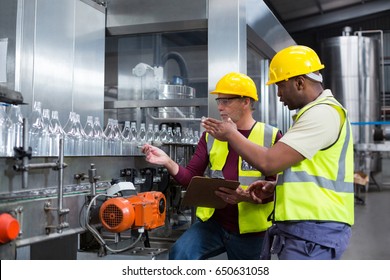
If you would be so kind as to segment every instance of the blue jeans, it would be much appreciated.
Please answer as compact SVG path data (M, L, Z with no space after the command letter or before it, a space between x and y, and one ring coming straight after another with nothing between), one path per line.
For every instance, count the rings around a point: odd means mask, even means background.
M260 254L262 249L263 238L264 237L244 234L242 235L228 232L217 223L211 219L205 222L198 220L186 231L182 235L173 245L170 250L169 259L174 260L199 260L211 258L220 254L226 252L229 260L256 260L260 258Z

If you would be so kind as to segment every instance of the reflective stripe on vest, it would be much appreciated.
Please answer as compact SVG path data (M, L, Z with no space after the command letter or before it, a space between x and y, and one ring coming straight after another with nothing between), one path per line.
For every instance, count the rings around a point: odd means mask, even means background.
M307 110L316 105L321 104L330 105L340 112L344 114L341 120L342 127L337 141L331 146L325 149L318 151L311 160L305 159L301 162L287 169L279 175L276 189L274 219L276 221L298 221L303 220L326 221L333 221L345 223L352 225L354 221L354 197L353 174L353 142L351 134L351 126L346 116L347 114L344 108L333 98L324 98L302 109L297 116L296 121Z
M238 202L239 224L240 233L259 232L266 230L271 224L267 219L273 208L273 202L265 204L257 204L246 202ZM209 176L215 178L223 178L222 171L225 164L229 152L227 142L220 141L214 138L210 135L206 133L207 150L208 148L209 160L211 165L210 168ZM278 129L263 123L256 123L251 132L248 138L250 141L259 145L269 147L273 145L275 141ZM241 187L245 189L252 183L257 180L264 179L264 176L257 170L247 165L239 156L238 169L238 175ZM208 220L213 215L215 208L198 207L196 213L199 218L204 221ZM246 169L242 167L248 167Z

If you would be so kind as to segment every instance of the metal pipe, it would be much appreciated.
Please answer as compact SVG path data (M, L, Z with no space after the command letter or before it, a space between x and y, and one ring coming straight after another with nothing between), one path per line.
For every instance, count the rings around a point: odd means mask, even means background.
M96 169L94 164L92 163L91 162L91 167L88 171L89 174L88 175L89 181L91 185L91 191L90 193L93 198L96 194L96 179L95 181L96 173Z
M13 166L14 170L23 172L22 187L25 188L27 187L28 177L28 173L30 169L40 169L51 168L58 171L58 187L57 208L51 208L50 205L45 205L45 210L49 211L53 210L57 210L58 218L58 226L47 225L46 229L49 234L51 228L56 228L58 233L61 233L63 229L69 227L68 223L64 221L64 215L68 214L70 210L63 208L63 201L64 179L64 168L68 165L64 161L64 139L60 137L59 144L59 153L57 162L51 163L37 163L29 164L28 161L30 156L31 156L28 150L27 132L28 130L27 120L23 119L23 152L22 165L16 164Z
M64 167L65 169L64 160L64 139L61 137L59 140L59 148L58 171L58 212L60 217L63 213L63 188L64 182L63 184L64 178L63 180L64 174ZM65 212L69 212L69 210Z
M96 179L97 181L96 173L96 169L94 164L92 163L91 162L91 166L89 170L88 171L88 176L90 184L90 193L91 197L95 197L96 195ZM94 201L93 205L96 206L96 201Z
M28 120L25 118L23 118L23 148L26 152L28 148ZM28 184L28 170L23 170L22 175L22 187L23 189L27 188ZM22 165L24 166L28 165L28 157L23 157L22 161Z
M23 171L24 173L28 173L29 170L38 169L43 169L47 168L58 169L60 168L60 164L57 162L54 162L50 163L36 163L28 164L24 165L24 164L21 165L15 164L13 167L15 171ZM67 164L66 163L62 163L62 166L63 168L67 166Z
M32 164L14 165L14 169L17 171L21 171L29 173L28 172L29 170L36 169L54 168L55 168L59 165L56 163L34 163Z
M161 63L161 52L162 38L161 34L155 34L153 38L153 48L154 52L153 61L154 65L152 66L160 67L158 66L163 66Z
M160 118L152 116L149 112L148 115L152 120L153 120L169 122L177 122L196 121L200 121L203 119L201 118Z
M383 106L385 106L385 91L384 72L384 56L383 37L383 31L381 30L366 30L362 31L356 31L355 30L354 35L358 34L359 38L361 37L363 33L379 33L380 35L381 56L381 83L383 99ZM384 122L386 119L386 114L383 114Z

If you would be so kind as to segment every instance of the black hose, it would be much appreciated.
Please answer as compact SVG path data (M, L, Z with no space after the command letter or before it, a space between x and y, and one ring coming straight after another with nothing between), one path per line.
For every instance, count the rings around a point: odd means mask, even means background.
M186 84L187 84L188 80L188 70L187 65L182 55L177 52L172 51L164 54L161 59L161 64L164 65L170 59L174 59L178 64L180 71L181 76L183 79L183 83Z

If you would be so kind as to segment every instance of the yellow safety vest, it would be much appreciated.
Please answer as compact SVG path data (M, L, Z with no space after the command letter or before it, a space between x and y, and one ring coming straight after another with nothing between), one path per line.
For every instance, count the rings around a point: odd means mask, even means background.
M240 202L238 205L238 218L240 233L247 233L264 231L271 226L272 222L266 221L273 209L273 202L262 204L257 204L246 202ZM210 177L223 178L222 174L222 170L225 164L229 152L228 149L228 143L217 140L210 135L206 133L207 150L208 150L210 166ZM274 144L278 132L277 128L258 122L253 128L248 138L252 142L265 147L270 147ZM260 179L264 180L264 176L257 170L252 167L239 156L238 167L239 182L242 188L246 188L252 183ZM198 207L196 213L197 217L203 221L208 220L213 214L215 210L214 208Z
M324 221L340 222L353 225L354 221L354 192L353 179L354 169L353 140L351 126L347 118L347 112L337 100L332 97L325 97L301 109L295 120L296 122L304 112L316 105L321 104L326 104L335 108L339 113L341 120L341 129L337 141L329 147L317 152L312 159L305 159L299 163L285 170L279 175L275 192L274 222L293 221Z

